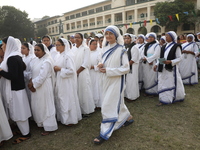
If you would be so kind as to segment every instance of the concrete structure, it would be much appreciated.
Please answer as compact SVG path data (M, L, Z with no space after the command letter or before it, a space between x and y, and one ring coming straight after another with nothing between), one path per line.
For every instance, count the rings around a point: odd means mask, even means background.
M48 34L52 37L54 41L60 37L63 37L69 39L69 36L79 32L83 34L86 39L89 36L93 36L97 33L102 32L109 25L114 25L118 26L122 33L123 34L128 32L137 35L142 33L145 34L149 32L154 32L159 35L169 30L160 26L155 22L154 9L155 4L158 2L169 1L167 0L106 0L101 2L85 7L65 13L61 16L56 16L35 22L36 30L45 26L48 30ZM189 33L194 32L194 27L190 27L182 25L177 31L178 34L183 33ZM143 26L144 22L146 22L146 26ZM200 3L200 0L198 0L195 2Z

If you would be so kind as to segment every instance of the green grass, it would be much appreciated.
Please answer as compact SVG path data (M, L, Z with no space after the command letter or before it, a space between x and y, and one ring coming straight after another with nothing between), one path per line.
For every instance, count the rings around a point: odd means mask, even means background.
M19 150L89 150L200 150L200 85L196 85L194 86L185 86L186 93L186 97L185 101L165 106L159 107L154 106L158 103L158 97L150 98L141 96L137 101L130 103L126 103L135 121L132 125L120 129L114 132L111 138L101 145L94 145L92 141L95 137L99 135L99 130L101 119L101 114L99 110L93 114L89 118L81 120L79 124L72 127L67 127L59 123L59 129L55 132L47 136L41 136L40 133L44 130L37 127L34 122L30 122L32 137L31 139L17 145L12 145L12 142L17 136L6 142L4 146L0 149Z

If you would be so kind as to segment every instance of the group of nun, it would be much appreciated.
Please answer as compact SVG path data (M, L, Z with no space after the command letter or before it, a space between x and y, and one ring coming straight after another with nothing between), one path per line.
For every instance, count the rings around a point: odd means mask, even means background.
M177 35L174 31L170 31L158 41L155 33L151 32L145 36L141 34L137 36L130 34L121 35L119 29L115 26L108 26L104 31L104 35L98 35L87 42L81 33L76 33L71 41L61 38L56 41L55 46L52 45L52 39L48 36L42 37L42 43L38 44L33 41L29 43L23 43L11 36L4 39L2 48L4 52L4 58L1 64L0 75L1 75L0 84L1 97L0 104L0 142L11 138L15 134L11 130L8 119L15 122L19 130L18 132L20 136L12 144L18 144L31 137L28 119L32 116L38 127L43 127L45 131L40 134L44 136L58 129L57 120L63 124L69 126L76 124L83 118L87 117L97 109L101 108L102 119L99 136L94 139L94 144L100 144L109 139L113 132L118 129L129 125L134 122L133 118L125 104L124 97L129 101L135 101L140 95L140 90L145 90L145 96L151 96L159 95L159 106L176 102L184 101L185 95L184 84L188 84L192 85L198 83L198 75L196 59L199 55L199 49L192 34L187 35L187 42L181 45L176 43Z

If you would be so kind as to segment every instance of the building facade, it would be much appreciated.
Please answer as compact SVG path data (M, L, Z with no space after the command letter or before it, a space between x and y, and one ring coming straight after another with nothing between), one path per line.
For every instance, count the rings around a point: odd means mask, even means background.
M154 32L160 35L168 30L156 23L156 19L154 15L154 7L157 2L169 1L167 0L106 0L101 2L68 12L65 13L61 16L56 16L48 18L34 22L36 30L43 27L46 27L48 31L48 35L52 37L54 43L58 38L63 37L69 39L70 35L74 35L76 33L82 33L86 39L89 36L93 36L97 33L102 33L108 25L114 25L118 26L122 34L127 33L131 33L136 35L141 34L145 34L149 32ZM194 33L194 26L183 25L177 29L177 34L186 33ZM197 4L200 3L199 0L197 0Z

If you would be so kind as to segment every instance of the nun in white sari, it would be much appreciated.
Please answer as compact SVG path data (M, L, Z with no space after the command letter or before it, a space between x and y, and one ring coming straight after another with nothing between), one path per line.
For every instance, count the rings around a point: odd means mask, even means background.
M23 72L25 68L25 65L22 59L20 49L21 51L21 42L17 39L16 39L11 36L7 38L3 39L3 48L5 51L4 59L2 63L1 64L0 75L2 76L1 81L1 88L2 96L4 101L5 109L7 109L9 113L9 117L14 121L15 121L18 127L22 134L22 136L21 136L14 141L13 144L17 144L20 143L25 140L29 139L31 135L30 134L29 123L28 119L31 115L31 113L27 95L26 92Z
M109 139L113 132L113 131L118 129L123 126L127 126L133 122L132 117L124 102L125 77L125 74L129 72L129 63L126 51L123 46L124 44L123 38L120 33L119 29L115 26L108 26L105 30L105 35L103 43L103 47L102 64L97 65L102 73L102 79L101 77L103 92L102 90L103 98L102 108L101 111L103 120L102 121L101 125L100 136L94 139L94 143L96 144L100 144L104 141Z
M195 38L194 35L190 34L188 34L187 37L187 42L182 44L182 61L180 63L179 68L182 79L183 80L183 84L189 84L191 85L198 84L198 73L197 68L196 57L199 53L199 50L197 45L195 41L194 43Z
M29 83L29 89L32 91L31 96L31 106L34 119L38 126L39 127L44 127L45 132L42 133L42 135L47 135L51 132L49 131L54 131L58 129L58 128L55 115L55 111L54 96L53 91L55 79L55 74L53 69L54 65L53 61L47 48L44 44L37 44L35 47L35 54L38 58L34 59L31 64L31 72L32 78Z
M139 90L138 73L139 61L139 50L137 46L135 45L129 48L128 49L128 53L127 51L128 55L130 68L130 72L126 75L126 82L125 97L129 99L128 100L132 101L137 99L140 95ZM135 44L136 40L136 36L131 34L128 35L131 37L131 44Z
M158 87L159 99L160 103L156 106L160 106L164 104L170 104L176 102L183 101L185 97L185 92L183 84L179 71L178 67L181 60L181 48L179 44L175 43L177 36L175 32L173 31L169 31L171 32L166 33L166 38L167 44L163 46L161 50L159 62L154 66L154 70L155 72L158 68Z
M70 48L69 43L66 39L62 38L56 42L56 48L58 52L59 52L55 58L55 65L54 69L56 73L56 78L55 95L55 99L57 116L57 120L66 125L77 124L79 120L81 120L82 119L79 101L77 91L77 77L74 60L70 54Z
M92 87L91 80L89 72L90 66L91 68L90 57L90 51L85 42L83 38L83 35L79 33L77 33L75 34L75 38L76 46L71 50L74 52L75 58L75 63L77 74L78 88L77 86L78 91L78 95L80 103L81 111L83 115L83 117L87 117L87 115L94 112L95 106L92 93Z

